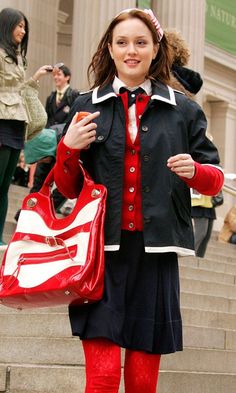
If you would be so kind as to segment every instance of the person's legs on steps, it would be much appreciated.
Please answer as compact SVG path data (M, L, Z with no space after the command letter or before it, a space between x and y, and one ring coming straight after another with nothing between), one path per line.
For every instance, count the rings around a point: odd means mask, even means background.
M209 240L210 240L213 228L214 220L212 219L206 219L208 220L208 224L206 233L204 238L198 248L198 251L196 255L202 257L202 259L205 255L207 248Z
M12 179L18 160L20 154L20 150L11 148L7 146L1 146L0 149L0 241L2 241L3 231L7 212L8 206L8 193L9 187L12 181Z
M106 339L99 338L97 339L88 339L82 341L85 356L86 372L86 386L85 393L118 393L119 389L121 374L121 351L120 347L114 344L110 341Z
M205 238L207 234L208 228L208 218L202 217L194 217L194 236L195 248L196 256L201 257L205 256L202 253L201 246L202 248L202 242L204 245ZM204 250L203 248L203 252L204 254Z

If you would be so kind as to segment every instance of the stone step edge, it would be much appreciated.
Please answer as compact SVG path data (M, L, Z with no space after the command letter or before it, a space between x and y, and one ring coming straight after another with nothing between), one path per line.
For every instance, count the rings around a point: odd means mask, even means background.
M59 365L43 364L45 365L35 363L35 364L10 363L9 364L1 363L0 363L0 368L7 369L11 368L34 369L34 368L39 369L46 370L55 369L75 370L76 371L83 370L85 373L85 366L83 365ZM212 372L200 371L178 370L174 370L162 369L162 367L160 364L160 374L184 375L200 375L223 376L231 376L236 377L236 373L222 372ZM121 367L122 367L123 370L123 364Z
M236 372L234 373L222 373L214 372L194 371L182 370L184 371L174 370L169 370L161 369L160 367L160 373L164 373L179 374L183 374L183 373L187 375L187 374L196 375L210 375L227 376L225 375L231 376L235 376L236 378Z
M188 272L187 269L191 270L193 273L194 274L198 272L200 272L200 274L204 275L204 273L209 274L215 274L215 276L213 280L209 282L213 282L217 284L220 283L232 285L235 285L236 283L236 275L235 273L221 272L217 272L212 269L207 269L202 267L188 266L184 265L180 265L180 279L183 278L194 278L188 276ZM227 276L231 277L231 280L234 281L233 283L228 283L225 281L220 281L219 277L224 277L222 276ZM203 281L209 281L202 276L201 279ZM233 276L234 280L232 280L232 278Z
M229 301L236 301L236 299L234 298L228 297L217 295L206 294L197 292L192 292L185 290L181 290L181 294L191 295L198 296L203 296L210 297L216 299L225 299ZM211 311L211 310L212 309L208 310ZM204 310L206 309L201 309Z
M72 335L65 335L55 336L51 335L47 336L47 335L43 336L43 335L39 336L27 335L16 335L15 333L13 337L13 335L7 335L3 334L0 336L0 340L2 338L7 339L11 339L14 337L14 339L24 339L22 338L29 339L34 339L38 341L43 339L44 340L58 340L67 339L75 341L75 340L80 341L80 338ZM226 327L209 326L194 324L188 323L184 323L184 320L183 323L183 331L187 328L197 328L207 330L214 330L219 332L232 333L236 332L236 325L234 330ZM209 347L209 349L216 349L218 348L213 348ZM200 349L206 347L202 347L198 347ZM186 348L190 348L189 346L186 346ZM192 347L192 348L196 348L197 347Z
M190 267L192 268L204 270L212 272L212 270L217 273L234 274L232 273L227 273L213 270L209 265L213 263L219 265L231 266L235 267L235 263L226 262L222 261L204 258L204 259L199 260L199 258L196 258L196 262L195 260L193 264L191 260L180 261L179 259L179 267Z
M81 370L79 369L83 369L86 367L83 365L73 365L75 364L69 365L64 365L56 364L58 365L52 364L41 364L33 363L29 364L25 363L26 364L18 363L1 363L0 361L0 367L4 368L11 367L31 368L50 369L56 369L60 368L65 369L75 369ZM235 373L225 372L219 372L221 373L215 372L197 371L181 370L183 371L175 370L169 370L160 368L160 372L165 373L176 373L180 374L185 373L185 374L189 374L216 375L222 375L236 376L236 371ZM164 356L169 356L167 355L161 355ZM123 364L122 367L123 369Z
M206 283L215 284L231 287L236 289L236 284L232 284L224 283L220 282L220 283L213 281L198 279L187 277L182 277L184 276L180 277L180 281L181 279L186 280L191 280L198 283ZM234 298L231 299L236 299L236 297Z
M41 312L37 313L36 308L35 311L31 311L34 310L34 309L26 309L18 310L14 308L9 308L10 312L7 312L8 307L4 307L6 308L5 312L0 311L0 315L24 315L26 316L33 315L37 314L38 315L49 315L47 314L54 315L67 315L68 317L68 312L67 310L63 311L56 311L49 312L51 311L47 311L46 312L47 308L45 308L45 312L43 311L39 311ZM236 313L234 312L220 311L215 311L211 309L204 309L198 308L188 307L181 305L181 310L191 310L205 312L210 312L214 314L223 314L236 315ZM228 300L236 301L236 299L234 298L227 298L220 296L209 295L205 295L200 293L194 293L194 295L199 296L197 295L206 296L210 296L213 298L222 298ZM189 295L193 293L192 292L184 291L180 293ZM3 310L3 308L0 309Z
M38 314L36 315L67 315L69 319L67 307L65 310L59 311L52 310L52 306L50 309L50 307L40 308L40 312L37 312L37 308L32 308L19 310L15 308L11 307L3 306L5 305L0 304L1 308L0 315L24 315L26 316ZM218 296L207 294L198 293L198 292L194 293L187 291L181 291L181 295L186 295L203 296L210 297L214 299L224 299L228 301L231 301L236 302L236 298L225 297L220 295ZM181 310L185 309L197 311L209 312L223 314L236 315L235 312L231 312L215 310L203 308L190 307L186 307L182 305L181 306Z
M201 312L214 314L225 315L225 314L230 315L235 315L236 317L236 313L234 312L230 313L232 312L215 311L202 309L194 308L189 307L181 306L181 311L186 310L192 310L196 312Z
M234 264L235 262L235 255L229 254L231 255L225 255L223 251L222 252L218 252L222 250L220 248L215 251L216 252L210 252L212 251L207 252L204 258L201 259L212 260L217 260L221 262L222 260L223 257L225 263L230 263ZM222 259L219 259L220 258Z
M54 364L46 363L42 364L38 363L8 363L10 362L4 363L0 362L0 367L5 367L5 368L9 367L13 367L32 368L36 367L39 368L46 368L44 369L53 368L51 369L56 368L54 369L61 368L65 369L70 368L79 369L84 368L84 364L80 365L76 364L67 365L63 364Z
M8 307L3 304L0 303L1 308L0 315L11 314L16 314L29 315L33 314L33 315L38 313L39 315L44 314L59 314L63 315L67 314L68 316L68 312L67 310L63 311L53 311L51 307L40 308L40 312L37 311L37 307L19 310L13 307ZM230 302L231 301L236 302L236 298L232 297L223 296L198 292L193 292L186 290L180 290L180 297L181 295L182 294L186 295L203 296L210 297L213 299L225 299L225 300ZM212 311L212 309L189 307L187 307L181 306L181 310L183 308L187 308L195 310L204 311L214 312L234 315L235 313L234 312ZM212 283L211 281L204 281L191 278L185 278L185 277L182 279L187 280L191 280L195 282ZM226 286L225 285L236 288L236 284L219 283L217 284ZM60 306L55 307L55 309Z
M220 260L205 256L204 258L196 257L192 257L192 256L190 257L181 257L178 261L180 266L191 266L191 261L196 261L196 267L198 268L202 268L202 263L205 263L207 267L208 262L209 263L213 263L211 262L218 264L232 265L235 266L235 262L232 262L232 259L236 259L236 255L234 258L230 257L230 260ZM189 265L185 262L189 260ZM182 262L184 258L184 262L182 264Z

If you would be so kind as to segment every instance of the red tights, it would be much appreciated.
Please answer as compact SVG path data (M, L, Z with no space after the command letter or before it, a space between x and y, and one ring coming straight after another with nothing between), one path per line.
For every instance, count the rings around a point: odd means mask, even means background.
M86 363L86 386L85 393L118 393L121 376L121 348L106 339L90 339L83 341L83 345ZM124 375L125 393L156 393L160 360L160 355L147 354L147 353L141 351L125 350Z

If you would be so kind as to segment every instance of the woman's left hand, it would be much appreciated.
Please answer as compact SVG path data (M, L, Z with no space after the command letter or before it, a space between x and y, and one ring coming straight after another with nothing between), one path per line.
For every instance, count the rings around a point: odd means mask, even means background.
M186 154L177 154L177 155L170 157L167 161L167 166L172 172L176 173L176 175L190 179L194 176L195 172L195 168L194 161L191 156L192 155Z

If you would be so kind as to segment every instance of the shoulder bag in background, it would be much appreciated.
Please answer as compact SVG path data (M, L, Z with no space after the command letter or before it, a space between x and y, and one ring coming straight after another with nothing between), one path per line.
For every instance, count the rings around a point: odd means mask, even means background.
M45 109L38 96L38 90L30 85L29 84L25 84L22 91L22 95L24 100L25 106L29 120L26 126L26 135L24 139L29 140L36 136L46 125L47 121L47 114Z

